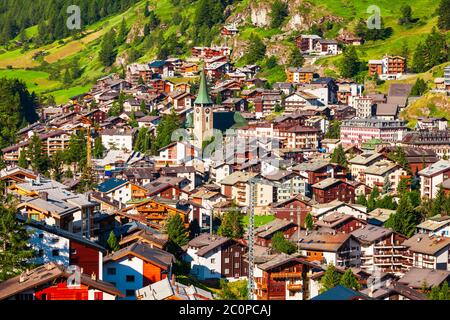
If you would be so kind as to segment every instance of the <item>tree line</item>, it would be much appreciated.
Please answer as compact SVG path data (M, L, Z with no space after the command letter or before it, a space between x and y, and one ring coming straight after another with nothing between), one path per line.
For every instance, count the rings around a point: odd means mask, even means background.
M80 6L81 24L82 28L98 21L108 16L122 12L129 8L139 0L24 0L20 1L12 0L5 0L0 3L0 44L6 44L19 35L21 40L34 43L39 46L73 35L81 30L69 30L66 25L66 21L71 16L67 12L67 8L72 5ZM36 35L30 39L26 39L25 29L37 25L39 30Z

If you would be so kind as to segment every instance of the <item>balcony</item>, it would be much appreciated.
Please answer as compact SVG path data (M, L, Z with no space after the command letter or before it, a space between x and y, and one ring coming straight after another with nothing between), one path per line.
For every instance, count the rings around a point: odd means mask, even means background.
M289 291L300 292L303 290L303 285L301 284L289 284L288 283L287 288Z
M276 279L293 278L302 278L302 274L301 273L291 272L281 272L277 273L274 273L270 275L271 279Z

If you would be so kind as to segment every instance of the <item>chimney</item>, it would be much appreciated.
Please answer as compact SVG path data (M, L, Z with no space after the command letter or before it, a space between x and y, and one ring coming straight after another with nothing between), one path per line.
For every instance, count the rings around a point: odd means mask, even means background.
M19 283L22 283L26 281L27 280L26 276L22 274L23 275L20 275L19 279Z
M419 242L423 239L420 237L419 237L417 238L417 242Z
M45 201L48 201L48 192L40 191L39 194L39 198Z

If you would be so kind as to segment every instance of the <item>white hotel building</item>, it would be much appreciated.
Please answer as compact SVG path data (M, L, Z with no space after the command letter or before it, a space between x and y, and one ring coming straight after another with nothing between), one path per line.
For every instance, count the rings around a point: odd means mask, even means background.
M401 140L406 132L406 124L404 121L394 120L366 119L351 119L343 122L341 126L341 133L340 138L341 142L344 147L353 146L361 147L363 143L365 143L373 139L379 139L386 142L395 142Z

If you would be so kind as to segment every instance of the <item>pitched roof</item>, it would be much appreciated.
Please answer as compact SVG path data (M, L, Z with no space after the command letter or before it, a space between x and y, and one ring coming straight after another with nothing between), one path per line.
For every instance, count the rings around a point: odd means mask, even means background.
M206 78L206 73L205 75L204 69L201 73L200 81L200 85L197 97L194 103L194 104L205 105L212 105L213 103L212 99L210 97L208 90Z
M105 181L97 186L96 189L97 190L102 193L108 193L128 183L128 181L115 178L112 178Z
M336 300L340 301L345 300L371 300L371 298L364 294L354 290L348 288L341 285L339 285L311 299L312 300L320 301L329 300Z
M388 96L409 96L410 93L413 86L412 84L401 84L395 83L397 84L391 84L389 88L389 91Z
M443 237L437 236L430 236L423 234L416 234L409 239L404 241L403 245L408 246L410 251L416 252L429 255L435 255L440 251L446 248L448 249L450 246L450 238Z
M34 288L50 283L59 278L69 278L73 272L67 272L65 268L52 262L36 268L30 271L25 272L20 275L0 283L0 300L3 300L25 291L31 290ZM83 273L80 278L81 284L103 291L116 296L125 297L113 284L99 280L95 280Z
M188 245L191 247L194 247L199 249L196 254L202 257L206 255L211 251L225 244L230 241L232 241L233 240L229 238L216 235L211 235L207 233L204 233L191 240Z
M272 221L262 226L261 226L255 230L255 235L262 238L267 238L286 227L295 227L296 225L292 222L286 220L280 219L276 219Z
M394 232L390 229L387 229L387 228L370 225L368 225L364 227L356 230L351 233L352 235L360 241L366 243L372 243L379 240L384 238L392 234Z
M377 175L383 175L389 172L394 169L399 168L399 166L395 163L388 160L382 160L375 163L364 170L365 175L366 174Z
M418 174L422 176L430 177L440 173L447 170L450 170L450 161L446 160L441 160L424 169L420 171L419 172Z
M62 229L58 227L54 226L47 225L47 224L32 220L25 220L25 224L31 227L42 230L46 232L54 234L68 239L72 241L77 242L89 247L94 248L104 253L108 252L104 247L86 238L68 231ZM18 219L22 220L22 217L18 216Z
M155 264L164 269L168 269L175 260L175 258L172 254L162 250L155 248L153 248L146 244L138 242L119 250L114 253L109 255L104 258L104 263L111 261L116 261L128 255L133 255L148 262Z
M376 110L376 115L379 116L397 116L398 112L398 108L397 104L389 103L385 103L387 104L378 104Z
M333 234L325 232L315 231L302 231L294 233L291 237L291 241L296 242L301 249L306 250L312 250L328 252L337 252L352 236L353 235L340 233L336 234Z
M283 253L272 256L267 256L267 261L262 263L258 265L258 268L264 271L268 271L272 269L280 266L289 262L294 261L311 266L316 267L318 267L316 265L306 260L301 258L298 254L288 255Z
M444 227L450 224L450 217L448 216L440 216L439 214L439 216L428 219L418 225L417 228L423 229L431 231L436 231L443 227Z
M229 185L233 185L239 182L247 183L251 178L252 178L258 175L257 173L236 171L226 177L222 180L221 179L220 184Z
M428 288L435 286L441 285L444 281L450 277L450 272L445 270L426 269L418 268L413 267L407 272L405 274L398 282L409 287L414 288L422 288L426 282Z
M348 163L353 164L366 165L378 159L383 157L382 154L376 153L364 153L359 155L358 155L348 161L350 162Z
M143 288L136 290L136 295L139 300L165 300L172 297L175 297L180 300L214 300L214 295L207 291L194 286L193 285L189 286L184 285L178 282L172 281L168 278L164 279Z
M321 189L326 189L330 187L339 183L345 183L349 184L347 182L339 179L333 178L327 178L313 185L312 188Z
M348 221L346 220L357 219L353 216L342 213L336 212L333 214L331 214L316 222L317 227L329 228L333 228L342 223Z

